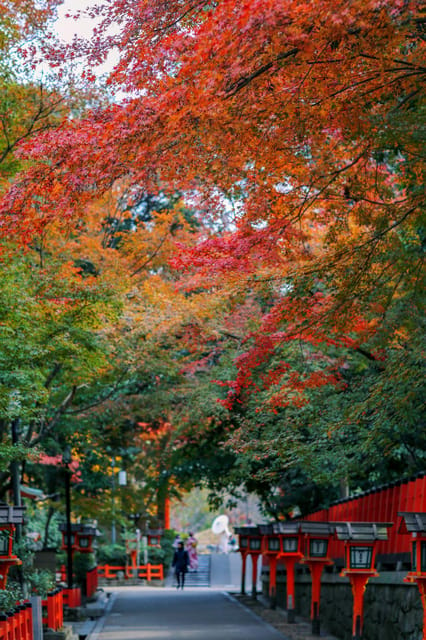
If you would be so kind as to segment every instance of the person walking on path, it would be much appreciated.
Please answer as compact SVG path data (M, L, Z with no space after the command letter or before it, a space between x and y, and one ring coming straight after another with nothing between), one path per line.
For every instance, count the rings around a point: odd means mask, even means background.
M177 583L177 589L181 588L183 591L185 579L185 575L188 569L189 563L189 557L188 553L184 548L183 542L179 542L178 547L174 554L172 565L174 567Z
M172 546L176 551L181 540L180 534L176 534L175 538L172 544Z
M189 567L190 571L196 571L198 568L198 555L196 550L198 542L193 533L191 531L188 538L186 542L186 548L188 552L189 560Z

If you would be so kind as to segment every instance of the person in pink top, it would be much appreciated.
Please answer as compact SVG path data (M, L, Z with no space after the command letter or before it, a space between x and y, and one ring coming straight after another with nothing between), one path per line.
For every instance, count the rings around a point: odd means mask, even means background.
M188 538L186 542L186 549L188 553L189 559L189 567L190 571L197 571L198 567L197 540L191 531Z

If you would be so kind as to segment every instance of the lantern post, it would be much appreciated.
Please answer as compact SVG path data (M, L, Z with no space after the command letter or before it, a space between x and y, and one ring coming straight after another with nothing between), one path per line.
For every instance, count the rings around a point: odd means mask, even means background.
M274 533L279 534L281 546L278 559L283 559L286 569L287 580L286 584L287 590L286 604L287 610L287 619L288 623L295 623L295 564L299 562L303 556L302 549L302 539L300 531L300 522L280 522L273 524Z
M235 533L239 535L239 549L242 556L243 565L242 566L242 572L241 593L245 594L245 585L246 563L247 556L250 555L252 562L252 597L256 599L257 593L257 571L258 559L262 552L262 537L259 528L256 526L235 527Z
M320 602L321 576L325 566L333 564L333 562L327 555L330 540L334 530L327 522L301 522L301 530L305 540L305 553L300 563L306 564L310 570L312 583L311 596L311 612L312 634L320 636Z
M352 640L361 640L363 625L363 597L368 580L379 575L375 568L375 559L378 541L387 539L387 528L391 527L394 523L352 522L337 522L332 524L338 539L345 541L345 566L339 576L350 578L353 596L353 609Z
M411 534L412 540L412 569L404 579L404 582L416 583L420 592L423 608L423 640L426 640L426 513L422 512L402 512L397 514L403 518L403 526L399 528L399 533L407 533Z
M17 525L22 525L23 521L23 513L25 508L20 506L10 506L6 504L0 504L0 589L6 589L8 571L11 566L21 564L21 560L15 555L13 555L13 535Z
M72 471L70 467L72 460L71 448L67 444L62 456L62 461L65 467L65 490L66 512L66 539L67 562L67 581L68 589L72 589L73 585L73 548L74 536L72 536L71 511L71 481Z
M280 537L274 533L272 524L258 525L259 530L262 535L262 555L268 557L269 561L269 594L270 608L275 609L277 604L276 585L276 571L278 558L281 548Z
M235 533L239 536L239 540L238 549L241 555L242 560L241 581L241 594L245 595L246 569L246 563L248 552L248 536L244 531L245 527L235 527Z

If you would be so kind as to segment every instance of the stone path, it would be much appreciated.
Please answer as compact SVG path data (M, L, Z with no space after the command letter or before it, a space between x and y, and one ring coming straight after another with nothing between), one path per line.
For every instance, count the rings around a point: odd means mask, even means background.
M170 588L132 587L115 588L104 618L91 635L89 640L288 640L284 635L265 620L253 614L251 610L241 606L239 602L222 591L205 588L191 588L180 591Z

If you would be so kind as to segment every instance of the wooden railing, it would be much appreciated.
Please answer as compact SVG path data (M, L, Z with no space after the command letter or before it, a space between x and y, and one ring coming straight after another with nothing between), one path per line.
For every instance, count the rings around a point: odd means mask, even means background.
M25 602L17 607L13 612L9 613L0 614L0 640L33 640L32 609L30 602Z
M154 580L164 580L164 569L162 564L158 565L153 565L149 563L146 565L139 565L135 567L130 566L106 565L98 566L98 576L108 579L114 579L118 578L121 572L125 579L136 577L145 579L149 581Z

